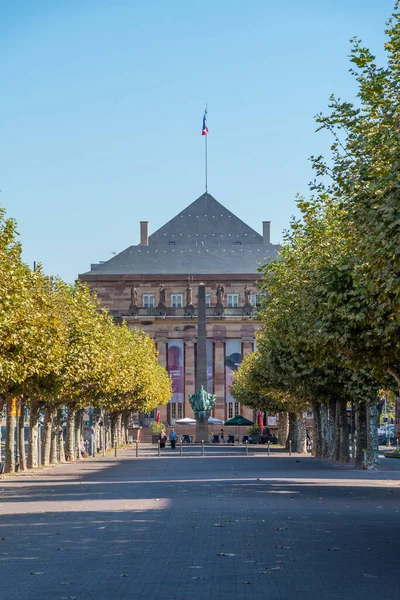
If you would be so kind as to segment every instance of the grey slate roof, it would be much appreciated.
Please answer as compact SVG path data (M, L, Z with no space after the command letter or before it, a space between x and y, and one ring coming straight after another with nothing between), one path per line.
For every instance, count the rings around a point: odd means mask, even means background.
M205 193L192 203L176 216L151 235L149 237L149 246L159 246L174 241L177 246L186 245L232 245L236 241L241 241L241 245L263 245L263 240L262 236L246 224L221 204L210 193Z
M184 275L197 274L256 274L258 265L275 258L279 247L271 244L264 245L262 236L224 207L209 194L205 193L150 236L148 246L131 246L106 262L91 266L91 271L84 274L84 277L91 276L95 278L102 275L129 275L180 274Z

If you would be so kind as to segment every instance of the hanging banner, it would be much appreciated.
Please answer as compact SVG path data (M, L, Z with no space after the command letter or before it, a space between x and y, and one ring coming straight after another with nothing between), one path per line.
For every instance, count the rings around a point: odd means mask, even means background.
M207 392L213 394L213 340L206 340L206 351L207 373Z
M242 360L241 349L241 339L226 339L225 354L225 372L226 394L226 402L235 402L234 398L230 395L230 388L232 381L234 372L238 370Z
M172 381L173 394L170 400L172 402L177 402L184 403L184 343L182 339L172 339L168 341L168 346L167 369Z

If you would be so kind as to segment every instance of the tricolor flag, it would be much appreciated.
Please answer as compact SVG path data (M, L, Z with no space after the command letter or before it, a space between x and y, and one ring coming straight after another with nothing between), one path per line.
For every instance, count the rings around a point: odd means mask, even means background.
M207 134L209 130L207 125L206 122L207 109L205 109L203 118L202 135L206 135Z

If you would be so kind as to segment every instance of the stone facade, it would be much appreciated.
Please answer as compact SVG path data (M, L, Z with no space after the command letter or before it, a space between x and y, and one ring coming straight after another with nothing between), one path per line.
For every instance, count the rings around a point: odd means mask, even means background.
M206 193L149 238L146 221L140 224L141 244L130 248L108 262L92 266L92 270L80 276L96 294L100 301L116 319L124 319L130 328L139 328L155 340L161 364L170 370L176 392L167 406L159 407L162 421L173 425L176 419L194 416L187 397L195 392L196 368L197 311L198 286L202 281L206 286L207 374L208 391L217 395L213 416L224 421L238 413L254 421L253 410L238 405L229 394L230 378L243 357L254 349L256 331L259 325L255 318L257 269L256 258L273 259L278 248L269 243L269 222L264 222L264 238L241 221ZM223 287L223 293L217 296L218 286Z

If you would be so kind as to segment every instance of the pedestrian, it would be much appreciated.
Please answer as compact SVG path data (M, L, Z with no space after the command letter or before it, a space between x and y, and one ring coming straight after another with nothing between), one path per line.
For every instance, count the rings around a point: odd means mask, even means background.
M171 445L171 449L175 449L177 437L177 435L174 429L172 429L169 436Z
M221 429L220 434L220 442L224 443L224 431L225 430Z
M160 448L165 448L165 444L167 439L167 435L164 429L160 433L159 438L160 444Z

